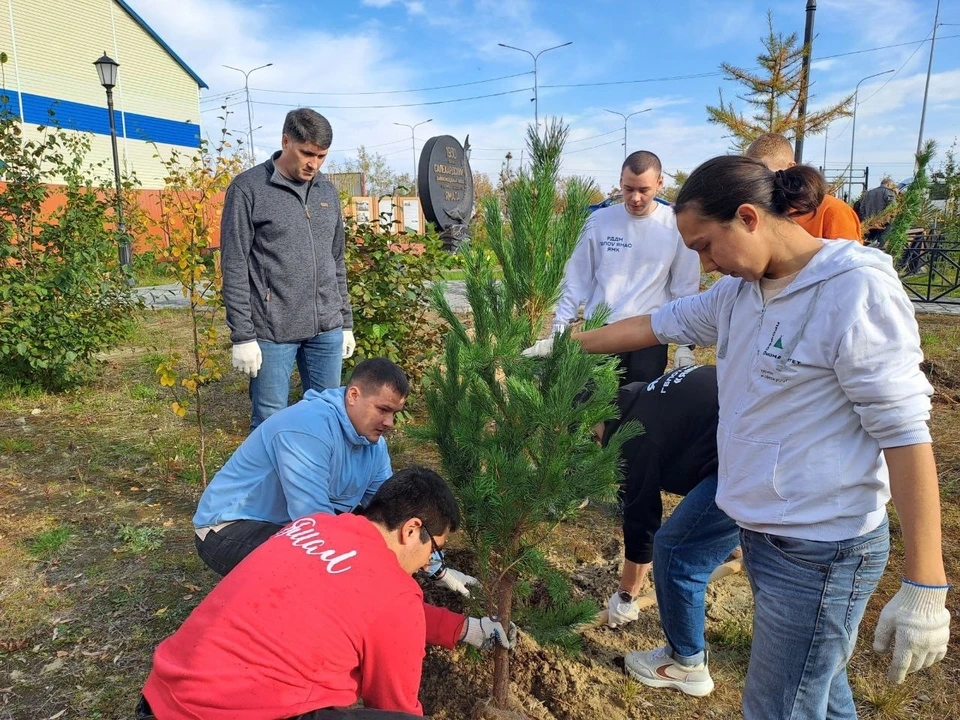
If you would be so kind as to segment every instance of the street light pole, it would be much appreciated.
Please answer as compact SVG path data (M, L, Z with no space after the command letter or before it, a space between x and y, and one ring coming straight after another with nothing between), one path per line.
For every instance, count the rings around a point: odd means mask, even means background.
M272 62L259 66L247 71L228 65L223 65L223 67L237 71L243 74L245 79L245 87L246 102L248 113L248 146L252 165L256 162L253 140L252 111L249 84L249 76L257 70L272 66Z
M413 172L412 179L414 186L414 192L415 196L418 196L418 187L417 166L415 140L415 127L432 122L432 118L418 123L413 125L394 122L395 125L406 127L411 129L411 139L413 163Z
M923 137L928 95L933 63L937 29L938 27L940 0L937 0L935 15L934 25L932 33L931 45L927 71L920 124L917 148L917 155L921 152Z
M829 123L825 126L824 137L824 150L823 163L822 168L824 176L826 175L827 151L828 139L829 127Z
M606 111L619 116L623 118L624 122L624 139L623 143L624 151L624 157L626 160L627 154L627 120L635 115L651 111L653 108L647 108L642 110L631 113L627 115L619 112L607 109Z
M856 121L858 101L858 93L860 85L866 80L894 72L894 69L885 71L866 76L859 81L856 86L854 96L854 107L852 121L850 161L848 180L848 187L849 199L853 200L853 173L854 153L855 139Z
M126 233L126 229L123 212L122 187L120 173L115 119L114 114L113 89L117 82L119 64L111 58L104 52L103 56L94 62L102 85L106 92L114 172L115 188L115 211L117 216L118 254L120 265L129 274L132 268L132 256L130 243Z
M806 19L804 39L804 47L805 51L802 58L801 83L798 113L798 122L795 137L795 163L801 164L803 159L804 141L808 98L810 81L809 80L812 49L814 37L813 33L816 8L816 0L807 0L806 7Z
M538 108L538 60L539 56L546 52L571 45L573 41L570 41L562 44L544 49L534 54L531 51L502 43L497 43L501 47L512 49L526 53L533 59L534 65L534 92L535 114L535 126L539 131Z

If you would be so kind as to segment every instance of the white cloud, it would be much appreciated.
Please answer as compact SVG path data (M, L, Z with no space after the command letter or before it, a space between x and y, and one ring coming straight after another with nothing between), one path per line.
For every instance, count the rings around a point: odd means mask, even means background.
M818 60L814 60L810 66L812 71L826 71L832 68L837 64L838 60L837 58L828 58L830 59Z
M933 25L933 3L914 0L822 0L818 9L818 19L826 13L837 22L844 23L859 35L861 39L871 46L883 45L911 39L919 39Z
M384 155L398 172L411 171L410 131L393 123L415 123L434 117L433 123L416 129L418 150L431 135L450 134L461 140L470 132L474 168L495 178L509 149L517 166L525 145L526 128L533 119L532 92L452 105L356 110L341 106L392 105L483 94L530 84L521 77L507 83L427 94L331 96L303 94L307 91L354 92L458 83L463 69L484 68L476 78L533 70L529 56L496 46L499 41L535 51L573 39L576 44L540 57L541 84L624 79L624 65L590 49L591 38L567 37L539 24L544 4L492 0L367 0L421 14L408 23L422 33L470 39L457 45L457 59L427 81L421 53L410 49L410 35L383 25L369 9L343 27L276 26L277 9L250 5L240 0L178 0L176 13L169 12L170 0L133 0L135 8L210 86L209 96L242 86L241 74L222 68L223 63L248 68L272 61L274 65L251 76L254 100L295 105L299 103L342 107L318 109L334 124L333 160L351 157L360 143ZM629 126L629 150L648 149L659 154L667 171L690 170L704 160L730 150L722 128L706 123L703 103L715 101L715 89L704 90L700 96L640 95L640 86L620 86L608 96L567 89L540 89L540 117L561 113L573 129L563 165L564 173L594 175L605 191L616 183L623 156L621 119L603 111L605 107L626 113L652 106L655 111L632 117ZM916 142L926 60L922 50L885 89L858 109L856 161L871 164L871 177L908 168ZM763 6L725 0L714 9L721 15L729 9L743 26L723 25L717 15L694 17L713 8L713 3L701 0L676 23L676 33L688 39L714 31L709 25L719 23L720 34L755 53L764 30ZM861 76L902 64L915 48L904 48L852 60L816 62L814 105L825 105L848 94ZM956 131L955 112L941 109L960 105L960 69L938 72L932 81L926 134L948 145ZM915 0L866 0L874 13L895 5L893 16L834 17L834 22L849 22L852 49L879 44L873 26L901 23L901 14L917 8ZM280 127L288 106L254 105L258 157L262 159L279 146ZM849 159L849 131L844 120L831 127L828 162L834 166ZM247 131L242 92L231 99L229 127L242 135ZM823 155L823 138L807 138L807 159L820 165ZM629 54L635 49L620 38L608 38L611 52ZM863 83L861 100L879 89L885 77ZM217 135L216 111L202 115L208 133ZM927 30L914 30L903 39L920 39ZM828 9L848 0L821 0ZM784 10L777 4L774 16L778 26ZM261 90L304 90L294 95Z
M393 55L393 45L376 30L359 28L346 32L332 33L307 27L275 33L262 31L271 26L272 10L247 8L232 0L180 0L177 13L169 13L169 0L138 0L136 9L185 61L211 86L205 95L212 96L244 85L240 73L222 67L227 64L246 69L270 62L274 65L250 75L254 117L255 138L258 158L266 158L278 145L284 114L297 105L328 106L316 108L334 125L334 154L347 150L352 153L360 143L377 144L402 138L405 132L391 122L417 122L424 118L416 108L395 108L386 113L348 109L344 106L412 103L423 99L415 93L398 96L362 96L312 95L308 92L347 93L386 87L416 87L417 70ZM227 124L237 138L246 136L247 120L242 90L231 97ZM220 101L202 104L202 119L206 135L218 135ZM302 88L303 93L269 92Z

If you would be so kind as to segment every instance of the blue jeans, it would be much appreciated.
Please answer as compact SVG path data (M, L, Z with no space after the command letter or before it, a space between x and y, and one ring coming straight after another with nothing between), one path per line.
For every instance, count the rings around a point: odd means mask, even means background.
M723 563L739 543L739 527L716 506L717 475L713 474L701 481L680 503L654 537L653 574L661 621L668 642L678 663L689 666L699 664L704 658L705 591L709 576L716 567Z
M252 408L251 431L271 415L288 406L291 376L295 360L299 370L303 391L310 389L320 391L341 385L343 332L341 328L336 328L300 342L288 343L276 343L257 339L262 355L262 364L256 377L250 380L249 392Z
M752 587L755 604L751 655L743 696L744 720L849 720L857 716L845 669L856 644L858 629L868 601L884 571L889 553L888 524L886 518L879 528L862 536L838 542L802 540L741 530L741 541L744 561Z

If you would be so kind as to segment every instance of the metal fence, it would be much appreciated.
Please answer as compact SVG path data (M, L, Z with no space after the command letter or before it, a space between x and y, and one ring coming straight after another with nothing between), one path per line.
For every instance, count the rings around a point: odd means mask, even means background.
M929 234L914 238L904 252L900 262L900 270L904 287L911 299L918 301L960 305L960 238Z

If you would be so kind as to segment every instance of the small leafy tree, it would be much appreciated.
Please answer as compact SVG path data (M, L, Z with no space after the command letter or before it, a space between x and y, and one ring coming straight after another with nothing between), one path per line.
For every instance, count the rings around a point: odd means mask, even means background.
M175 149L163 162L167 173L165 186L161 192L160 219L149 221L161 236L156 251L157 260L163 263L170 277L181 284L183 294L189 301L192 336L188 369L181 373L179 353L172 353L158 365L156 371L160 384L169 389L174 399L170 407L177 416L184 417L192 407L199 438L199 470L203 486L207 481L206 455L207 439L205 424L204 389L221 378L225 369L221 357L221 330L223 323L222 278L220 272L219 251L214 249L214 230L218 227L222 208L222 195L235 175L243 169L243 155L227 155L229 133L224 126L216 147L210 152L205 140L196 155L188 156Z
M85 163L91 146L89 136L59 130L51 112L51 126L39 128L39 135L25 140L21 120L8 110L9 98L0 99L0 157L4 184L0 192L0 373L12 382L34 384L54 391L77 385L89 377L98 353L108 350L125 337L133 325L134 313L139 305L118 262L116 233L112 230L114 193L93 180L94 170Z
M718 106L707 106L708 121L722 126L729 130L735 150L740 152L757 137L768 132L794 137L802 126L805 136L821 134L833 120L851 115L853 95L839 102L816 112L809 112L802 118L799 113L802 89L802 61L811 48L800 44L796 32L786 36L774 31L772 13L768 11L768 36L762 40L764 51L756 57L760 72L722 62L721 68L726 79L745 87L746 93L738 98L755 112L750 118L737 110L733 102L725 102L721 89Z
M357 347L355 355L344 364L349 369L364 358L387 357L401 366L416 387L429 366L437 361L442 344L442 335L439 320L431 310L430 286L442 278L443 271L452 265L454 259L443 248L442 242L434 232L419 234L409 232L395 233L395 223L381 215L380 228L348 218L345 222L348 287L354 318Z
M409 173L398 173L393 170L386 156L376 152L370 152L366 147L361 145L357 150L356 158L350 158L338 163L330 163L327 171L331 173L346 172L356 172L361 173L366 177L367 192L370 196L377 197L396 194L398 188L405 188L407 192L412 193L415 185L414 180Z
M515 596L531 577L547 578L550 597L560 604L568 601L560 574L549 566L539 548L561 518L572 516L585 497L612 498L616 488L620 445L630 432L621 432L603 449L591 438L592 427L616 415L613 403L618 385L614 361L585 354L567 334L558 338L553 356L540 362L521 358L520 351L535 340L559 294L564 267L574 249L586 218L592 184L575 178L559 183L560 157L568 128L552 120L539 135L532 127L527 133L531 164L506 187L506 217L493 196L483 203L488 245L503 271L502 282L495 279L493 259L481 248L466 246L464 264L467 296L473 312L472 330L452 312L438 288L433 299L449 325L442 365L431 369L424 396L430 416L421 434L437 444L446 474L461 504L465 531L476 553L487 611L506 624L516 615ZM509 706L509 653L495 649L491 717L502 717ZM553 614L572 624L592 617L596 607L556 608Z

